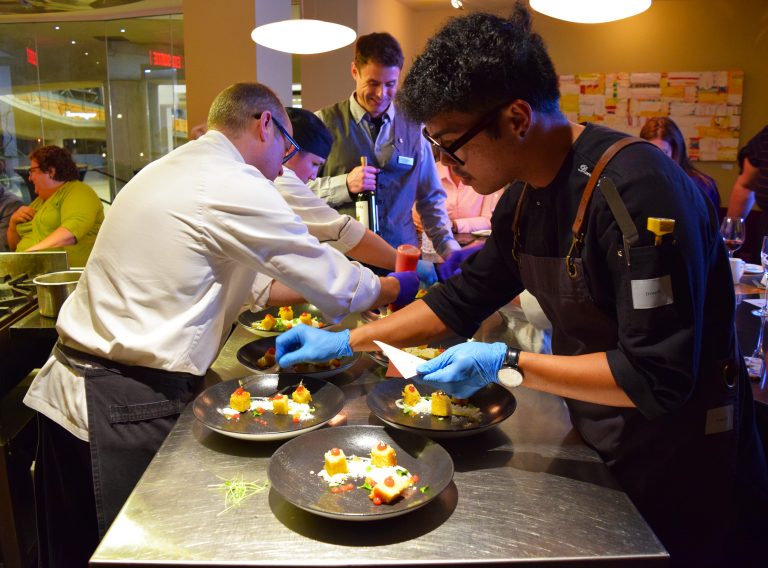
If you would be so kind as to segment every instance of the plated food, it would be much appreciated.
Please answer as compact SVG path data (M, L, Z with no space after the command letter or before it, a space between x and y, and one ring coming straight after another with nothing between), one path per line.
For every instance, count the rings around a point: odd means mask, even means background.
M296 376L268 375L255 375L236 381L224 381L208 388L196 398L193 404L193 411L197 419L207 427L226 436L257 441L267 441L285 439L320 428L342 410L344 397L340 389L334 385L323 380L311 377L304 377L299 381Z
M323 379L332 377L351 367L361 355L357 352L351 356L326 362L302 363L286 368L280 368L275 358L275 336L258 339L245 345L238 350L237 355L238 361L247 367L257 372L276 373L303 377L310 376Z
M367 398L369 408L380 420L393 427L435 438L444 438L466 436L477 434L495 426L512 415L516 407L516 400L508 390L497 384L491 384L481 389L466 401L453 399L442 393L434 396L435 389L418 380L389 379L376 385ZM408 385L413 386L416 393L408 389Z
M479 423L482 418L482 411L476 406L470 403L468 399L457 399L441 391L434 391L428 396L423 396L412 382L408 382L402 389L401 398L395 399L395 404L404 414L413 415L428 415L437 417L445 420L475 422Z
M421 358L427 360L433 359L445 351L445 348L438 346L421 345L421 346L403 348L402 350ZM388 366L389 362L389 358L383 353L379 351L374 351L372 352L368 352L369 357L378 363L383 366Z
M324 453L324 467L316 474L328 483L331 493L339 493L347 491L362 490L376 507L385 504L392 504L400 499L410 497L418 490L419 476L410 472L404 467L397 464L397 454L393 447L384 441L380 441L370 449L369 456L346 455L341 448L333 448ZM422 492L426 492L428 488L422 487Z
M346 520L377 520L401 515L422 507L439 496L451 481L454 469L450 456L441 446L422 436L402 431L389 431L379 426L341 426L315 431L291 440L277 449L270 460L268 475L272 488L288 502L308 512L327 517Z
M299 304L293 306L271 307L257 312L245 311L238 316L238 324L254 333L282 333L299 324L310 325L314 327L325 327L327 323L318 308L311 304Z

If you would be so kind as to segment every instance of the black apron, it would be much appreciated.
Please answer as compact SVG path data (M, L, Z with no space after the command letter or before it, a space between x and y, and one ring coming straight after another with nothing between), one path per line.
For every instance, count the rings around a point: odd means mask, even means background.
M120 364L70 348L58 343L53 351L56 357L69 365L76 364L84 373L88 419L90 454L99 533L101 539L113 521L188 402L192 401L203 385L203 376ZM168 480L173 484L180 480Z
M693 396L680 409L654 420L647 420L636 408L619 408L566 399L573 424L588 444L596 449L667 549L675 566L722 566L728 534L735 530L736 500L734 493L741 404L738 397L751 398L746 374L739 369L736 341L731 348L733 356L729 361L702 361ZM614 350L618 343L618 323L614 315L602 311L591 298L579 254L584 234L582 230L592 192L607 161L626 145L641 140L624 139L618 149L609 148L595 168L585 191L574 226L574 244L566 258L536 257L518 251L519 219L527 188L521 194L513 222L514 245L513 256L518 260L523 285L536 297L552 324L552 352L558 355L576 355ZM631 248L632 264L625 267L624 284L629 290L631 279L654 277L646 273L668 274L662 246ZM705 435L708 412L731 413L733 427L725 431Z

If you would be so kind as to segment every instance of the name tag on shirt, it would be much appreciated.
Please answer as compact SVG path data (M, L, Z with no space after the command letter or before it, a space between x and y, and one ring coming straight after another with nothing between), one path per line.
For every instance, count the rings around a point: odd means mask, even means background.
M733 413L734 409L732 405L722 407L714 408L707 411L705 429L705 435L720 433L729 431L733 429Z
M647 309L659 307L671 304L674 302L670 275L666 275L661 277L648 279L634 280L631 281L632 300L634 309Z
M409 166L413 166L414 162L414 158L406 156L399 156L398 159L398 164L403 165Z

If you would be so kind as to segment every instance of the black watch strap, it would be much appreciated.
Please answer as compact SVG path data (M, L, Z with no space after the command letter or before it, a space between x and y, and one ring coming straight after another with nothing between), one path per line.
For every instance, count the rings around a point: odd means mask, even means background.
M508 347L506 353L503 365L519 371L519 359L521 351L520 349L513 347Z

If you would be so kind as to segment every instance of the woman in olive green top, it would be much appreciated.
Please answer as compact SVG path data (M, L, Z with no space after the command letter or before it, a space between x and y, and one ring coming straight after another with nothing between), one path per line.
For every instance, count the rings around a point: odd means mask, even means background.
M8 231L8 243L11 251L63 250L67 252L70 267L83 267L91 251L98 231L104 219L103 206L98 196L92 188L79 180L77 167L66 149L51 145L39 148L29 155L30 162L29 177L38 196L29 206L22 206L11 216Z

